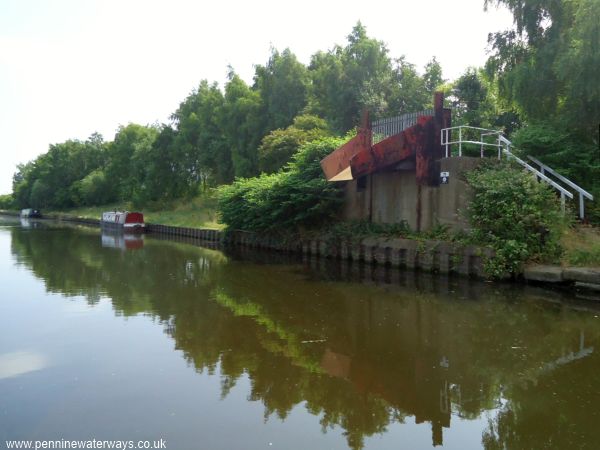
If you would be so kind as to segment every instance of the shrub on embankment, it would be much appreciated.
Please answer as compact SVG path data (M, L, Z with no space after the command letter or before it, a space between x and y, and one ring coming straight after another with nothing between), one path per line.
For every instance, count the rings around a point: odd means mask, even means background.
M567 225L567 221L562 213L559 200L551 187L544 183L540 183L529 173L508 163L502 164L485 164L465 176L473 191L474 197L468 212L472 228L472 238L478 243L491 246L495 251L495 257L486 263L486 272L491 276L500 277L506 274L517 274L521 272L525 261L558 261L561 253L560 238Z
M343 138L324 138L303 145L284 168L277 173L253 178L238 178L230 185L221 186L218 190L218 203L222 221L231 229L239 229L249 231L295 232L302 228L317 228L336 217L342 205L343 197L341 188L335 183L328 183L324 177L320 165L320 160L344 143Z
M16 209L16 206L12 194L6 194L4 195L0 195L0 210L11 210Z

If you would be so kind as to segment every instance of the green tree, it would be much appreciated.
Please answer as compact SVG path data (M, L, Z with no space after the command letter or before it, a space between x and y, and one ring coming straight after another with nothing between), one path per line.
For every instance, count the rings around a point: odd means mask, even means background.
M205 184L213 181L219 184L233 180L233 170L231 160L231 152L224 133L224 97L216 82L210 85L207 80L202 80L199 86L182 102L177 110L171 117L177 130L175 145L179 148L186 160L183 165L189 173L189 181L191 187L195 179Z
M500 95L506 100L514 103L529 121L559 121L565 123L584 138L597 139L596 129L600 119L600 88L596 78L600 70L600 6L597 0L560 0L544 2L537 0L486 0L486 6L491 3L507 6L513 14L516 28L490 35L490 42L493 52L486 65L488 73L497 81Z
M180 163L178 159L176 131L171 126L163 125L160 130L148 153L148 163L145 168L144 180L140 185L137 195L137 202L142 203L149 201L154 201L170 199L178 197L182 195L187 191L186 187L185 174L180 169Z
M3 194L5 195L0 195L0 210L7 210L14 209L15 207L15 203L14 198L12 194Z
M454 125L467 125L476 127L491 128L490 118L492 111L492 106L488 99L488 89L484 81L481 73L475 68L470 68L453 83L450 99L453 107Z
M254 89L259 92L262 103L262 118L265 122L264 133L289 126L294 118L304 109L307 104L308 88L310 80L307 68L296 59L298 58L287 48L282 52L272 49L271 56L265 66L260 65L256 66L254 81Z
M598 126L600 122L600 83L598 79L600 72L600 3L596 0L580 0L576 9L573 13L573 25L565 33L564 39L567 43L557 57L555 67L558 81L565 86L564 93L564 107L569 125L577 128L580 132L582 139L586 136L595 138L593 143L598 147Z
M326 119L336 132L344 133L357 125L363 108L368 107L377 111L388 111L387 92L393 77L391 62L388 56L388 50L382 42L368 37L364 26L359 21L347 38L349 43L344 47L336 46L328 53L320 52L313 55L309 68L312 80L311 105L310 111Z
M438 87L446 82L443 78L442 73L442 69L441 65L434 56L431 61L428 62L425 67L425 72L423 76L423 80L425 85L425 88L430 98L431 98Z
M419 75L414 64L409 63L404 56L395 60L395 66L393 70L391 89L389 96L389 109L392 114L415 112L422 110L428 105L431 105L432 99L428 92L426 83L424 78Z
M249 87L232 69L229 74L229 79L225 87L225 94L222 121L222 126L227 144L231 151L231 156L234 173L236 177L247 177L256 175L258 171L258 148L262 135L261 115L262 105L260 94Z
M29 202L31 191L33 178L32 173L35 167L34 161L23 164L17 164L17 170L13 176L13 180L12 185L14 201L17 208L24 208L29 206Z
M77 200L77 205L102 205L110 202L115 199L112 196L111 184L103 169L99 168L91 172L82 179L74 183L73 187Z
M13 190L17 207L58 208L65 208L77 205L79 201L76 183L87 176L91 172L102 166L106 159L106 146L101 135L94 133L87 141L71 140L50 146L48 151L27 164L19 165L18 169L13 178Z
M120 126L113 142L109 145L108 152L109 159L105 172L106 176L110 181L113 191L110 197L121 200L128 201L133 200L134 193L139 187L144 177L144 172L149 161L147 156L158 134L158 129L154 126L147 126L131 123L126 126Z
M285 165L304 143L330 135L327 124L323 119L312 115L302 115L295 118L293 124L285 129L278 129L273 131L264 137L259 148L259 167L262 172L270 173L279 170Z
M324 117L336 132L342 130L345 126L342 119L337 112L343 103L347 101L346 97L345 88L343 84L344 74L343 65L341 57L342 48L336 46L332 51L326 52L320 51L312 55L309 69L312 82L310 89L308 110L313 114Z

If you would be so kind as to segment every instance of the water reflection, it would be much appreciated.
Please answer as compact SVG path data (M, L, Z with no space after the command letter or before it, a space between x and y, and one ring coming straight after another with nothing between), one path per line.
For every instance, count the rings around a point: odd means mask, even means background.
M136 252L113 252L117 241L102 236L100 247L97 230L54 228L33 232L12 228L12 251L17 260L45 282L46 290L70 296L83 294L92 305L102 296L109 296L117 315L147 314L157 318L187 360L197 371L214 373L218 366L222 375L221 396L225 398L243 375L252 380L248 399L262 401L265 416L286 419L294 407L303 403L309 413L318 416L324 432L333 426L343 428L349 448L364 448L365 439L411 420L430 424L432 445L443 445L444 431L456 421L489 417L489 424L481 432L481 444L487 448L582 448L599 440L598 419L600 395L599 360L596 350L600 336L597 313L547 301L548 292L515 286L491 285L464 280L328 263L321 260L291 261L295 264L272 265L273 255L253 255L253 260L184 244L147 238Z
M18 351L20 352L15 352L0 354L0 380L21 375L40 370L47 366L47 362L45 357L37 352L27 351Z
M114 248L122 250L134 250L142 248L144 244L144 235L136 233L124 233L123 231L115 230L101 229L101 243L102 247L110 248Z

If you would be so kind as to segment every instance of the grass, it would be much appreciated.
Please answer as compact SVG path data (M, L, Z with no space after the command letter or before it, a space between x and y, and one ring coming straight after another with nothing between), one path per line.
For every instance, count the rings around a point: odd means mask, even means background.
M596 267L600 267L600 227L578 225L568 229L560 241L565 252L562 261L563 265Z
M106 211L123 210L137 210L144 213L145 221L148 223L187 227L220 229L224 228L224 224L218 223L218 215L216 209L216 199L212 196L207 194L203 194L191 199L180 199L169 202L163 202L151 205L141 208L135 208L131 205L126 203L118 203L100 206L74 208L74 209L55 211L46 211L49 213L70 215L85 218L99 219L102 213Z

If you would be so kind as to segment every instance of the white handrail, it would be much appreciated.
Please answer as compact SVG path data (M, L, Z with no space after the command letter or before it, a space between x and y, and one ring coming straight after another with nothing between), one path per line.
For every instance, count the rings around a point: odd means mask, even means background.
M541 162L530 156L527 157L536 164L540 166L541 170L539 170L518 157L511 152L512 142L505 137L501 131L463 125L442 129L440 134L441 140L440 144L445 147L446 158L451 156L451 145L458 144L459 150L459 156L462 156L462 143L480 145L480 156L484 158L484 146L498 147L498 160L504 154L509 158L513 158L516 162L532 173L539 179L547 183L559 192L561 196L561 205L564 213L565 207L565 198L574 199L573 193L550 178L545 174L547 172L566 185L579 193L579 218L584 219L584 197L593 201L593 196L579 186ZM468 138L464 138L463 130L476 130L480 132L479 141L472 140ZM497 143L484 142L485 136L498 136ZM450 140L450 132L453 130L458 130L458 140Z
M541 167L543 171L547 171L557 178L561 181L568 185L590 200L594 200L593 195L588 192L579 186L557 172L548 166L542 163L538 160L532 156L528 156L528 158Z
M573 189L579 192L579 215L580 219L584 219L584 214L585 210L584 203L584 197L588 198L588 199L593 201L594 198L593 195L583 189L579 186L541 162L532 156L528 156L529 159L540 166L542 174L547 171L561 181L569 186Z
M507 156L512 158L518 163L538 177L546 182L559 191L561 194L573 199L573 194L565 189L561 186L524 161L513 154L508 150L504 149L503 151Z

